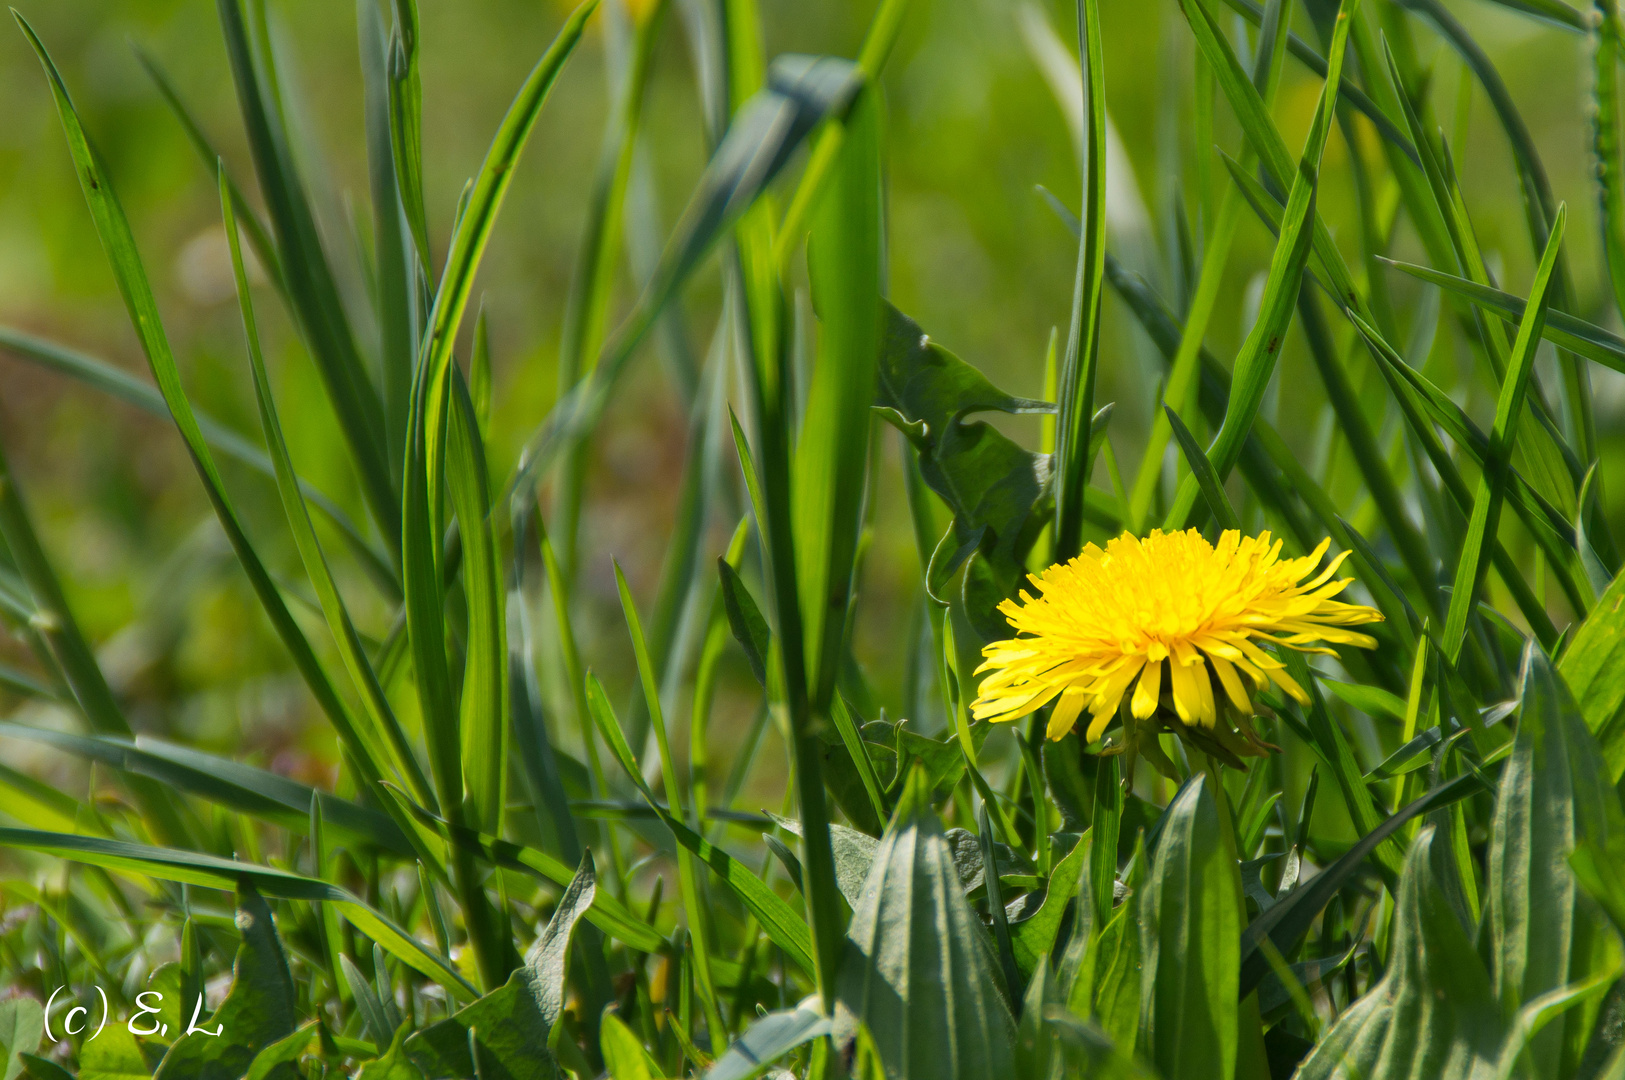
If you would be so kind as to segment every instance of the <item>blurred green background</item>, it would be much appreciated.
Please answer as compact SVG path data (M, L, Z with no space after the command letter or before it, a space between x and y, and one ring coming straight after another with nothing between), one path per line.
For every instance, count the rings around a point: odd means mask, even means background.
M85 623L140 728L259 758L303 779L332 780L329 738L252 598L170 425L0 353L0 433ZM1055 92L1077 78L1070 5L1002 0L916 0L886 73L890 298L936 338L1017 395L1041 396L1046 341L1069 316L1075 243L1035 189L1040 184L1077 206L1076 144ZM195 404L260 440L214 181L135 58L135 45L166 68L245 187L253 180L214 9L207 0L42 0L24 9L53 52L130 213ZM495 375L492 473L501 478L555 399L561 323L609 102L601 16L565 72L527 150L476 287L490 319ZM146 377L145 366L92 229L40 71L20 34L0 32L0 322L77 347ZM1108 109L1115 130L1109 210L1112 252L1176 302L1177 204L1197 214L1194 161L1224 176L1213 148L1192 145L1191 39L1173 0L1102 0ZM652 596L674 511L686 426L654 349L645 346L594 445L584 519L578 623L589 661L614 685L632 685L610 559L621 561L642 601ZM458 197L512 94L566 13L554 0L422 0L426 187L438 260ZM299 152L356 317L365 310L361 246L369 215L354 6L331 0L272 0L269 6L284 52L281 76L303 138ZM1581 293L1577 314L1611 326L1589 177L1585 38L1478 0L1449 5L1490 52L1512 90L1571 215L1567 247ZM1418 27L1434 113L1452 141L1481 243L1505 288L1522 293L1533 264L1509 150L1482 94L1464 93L1460 62ZM906 628L920 605L918 563L896 468L884 471L872 547L863 570L857 650L879 700L895 716L903 704ZM661 222L674 221L705 161L705 139L680 3L668 13L649 96L644 151ZM302 473L364 519L357 487L315 370L268 291L261 308L282 417ZM1117 401L1110 438L1126 473L1139 459L1163 366L1109 292L1098 401ZM1300 343L1289 341L1269 404L1307 463L1345 495L1359 485L1352 466L1340 462L1329 413ZM874 6L866 0L770 0L762 5L768 52L855 53ZM1245 215L1208 344L1227 361L1249 325L1273 238ZM263 551L298 566L272 485L228 464L227 478ZM1441 335L1429 371L1482 421L1493 412L1493 394L1454 335ZM1625 492L1625 389L1594 367L1607 493ZM1345 146L1335 135L1328 153L1320 209L1351 251L1356 223ZM1320 83L1291 61L1275 113L1289 141L1302 138ZM719 303L715 272L705 272L685 294L686 348L704 356ZM747 718L756 694L741 663L719 706L717 744ZM356 590L369 633L383 634L388 614ZM1217 139L1234 154L1239 132L1221 103ZM1426 262L1403 221L1393 254ZM1038 425L1014 420L1007 430L1035 443ZM1294 4L1298 33L1314 41L1317 30ZM622 261L621 311L632 299L631 275ZM1418 285L1396 273L1394 293L1410 297ZM716 522L713 551L728 537Z

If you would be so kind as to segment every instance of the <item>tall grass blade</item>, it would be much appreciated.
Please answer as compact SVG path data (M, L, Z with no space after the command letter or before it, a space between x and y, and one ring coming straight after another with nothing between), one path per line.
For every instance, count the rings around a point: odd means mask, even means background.
M1566 211L1560 204L1550 236L1530 290L1530 300L1520 325L1498 399L1495 419L1475 499L1468 535L1457 567L1449 611L1442 638L1447 657L1456 661L1467 631L1467 622L1486 567L1484 553L1497 530L1518 424L1549 300L1548 292L1564 230Z
M1106 192L1104 64L1098 0L1078 0L1079 56L1086 58L1087 84L1084 136L1083 223L1073 289L1071 318L1064 357L1059 371L1055 463L1055 514L1052 559L1059 562L1072 558L1082 546L1084 494L1093 464L1091 430L1100 342L1106 232Z

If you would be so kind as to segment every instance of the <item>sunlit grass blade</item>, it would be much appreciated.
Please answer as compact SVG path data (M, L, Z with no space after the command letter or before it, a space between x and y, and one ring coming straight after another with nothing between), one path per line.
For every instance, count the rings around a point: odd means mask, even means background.
M1073 287L1070 323L1058 380L1058 407L1054 461L1055 512L1051 558L1060 562L1074 557L1082 546L1084 496L1094 461L1091 433L1101 332L1101 319L1106 239L1105 80L1102 38L1097 0L1079 0L1077 7L1080 58L1084 58L1087 81L1083 143L1082 226Z
M318 799L323 805L326 822L350 843L410 858L416 853L394 821L378 811L317 790L305 784L236 761L142 736L134 739L102 735L84 736L0 721L0 736L43 744L127 773L147 778L179 792L192 795L303 834L308 829L311 800Z
M615 568L617 590L631 638L645 703L654 731L668 810L662 817L674 817L697 822L697 818L690 819L687 813L664 718L659 685L636 606L618 562ZM713 935L692 852L684 847L678 851L679 885L694 945L693 960L696 980L709 1027L718 1041L725 1037L726 1028L723 1024L710 965L711 946Z
M374 520L386 538L399 537L399 502L387 460L381 401L361 359L304 186L297 172L281 112L258 61L241 0L218 0L217 7L246 131L291 298L298 325L316 363L337 416Z
M382 404L385 449L393 483L399 488L404 458L412 376L419 353L415 330L421 319L420 297L423 274L419 243L408 221L401 194L409 185L397 168L392 103L396 57L388 42L377 0L357 0L358 39L363 77L366 149L373 222L374 299L379 329L380 400Z
M1560 204L1545 251L1531 286L1528 306L1520 325L1498 399L1494 424L1475 499L1469 531L1455 575L1453 592L1442 639L1447 656L1453 661L1458 657L1467 629L1467 622L1486 567L1484 554L1497 529L1507 480L1504 474L1509 467L1525 395L1549 300L1549 291L1563 234L1566 210Z
M453 962L425 946L404 929L342 887L286 871L202 854L91 837L0 827L0 847L38 852L115 871L233 892L240 881L250 881L264 896L334 905L348 921L407 966L445 987L452 995L474 998L475 989L459 974Z
M491 514L489 473L474 407L460 371L454 372L450 431L446 459L447 484L461 539L463 583L462 596L468 607L459 722L470 825L478 830L499 834L505 807L509 746L508 649L506 639L506 595Z
M1304 156L1292 185L1280 237L1272 260L1258 317L1237 356L1232 388L1225 419L1207 454L1221 480L1227 477L1239 457L1273 371L1293 311L1305 264L1314 243L1317 222L1314 207L1320 162L1332 122L1347 35L1358 0L1346 0L1337 17L1330 57L1330 69L1306 142ZM1171 529L1182 526L1197 495L1198 485L1193 477L1183 485L1163 527ZM1193 27L1200 24L1212 29L1208 14L1199 2L1184 4ZM1250 129L1260 122L1251 118L1244 124L1255 137L1262 158L1271 141ZM1250 82L1234 95L1234 100L1257 100ZM1273 134L1274 128L1265 116L1261 122Z
M1549 310L1542 335L1553 344L1617 371L1625 372L1625 339L1601 327L1561 311ZM1382 259L1385 263L1410 275L1465 297L1506 322L1515 326L1522 318L1527 305L1524 299L1483 284L1427 267L1396 260Z
M383 736L392 751L392 762L416 797L433 807L432 792L373 667L327 563L296 476L278 416L262 352L255 312L235 226L235 217L223 170L220 179L224 218L258 407L286 516L308 576L344 662L375 730L374 737Z
M457 219L446 261L429 315L420 378L428 388L427 413L417 419L427 424L426 477L407 476L407 483L427 482L431 493L438 491L448 413L452 357L476 275L519 158L558 77L579 42L587 20L597 6L597 0L587 0L572 12L549 47L533 68L502 118Z
M1172 432L1196 480L1212 514L1223 530L1239 530L1239 523L1235 511L1200 445L1170 405L1164 405L1164 411Z
M289 612L276 585L244 531L190 407L131 229L109 180L93 152L55 66L31 29L18 17L45 69L87 202L128 311L153 374L217 516L263 608L305 682L367 782L380 780L385 753L370 733L357 727L296 621Z
M1407 380L1414 374L1368 324L1356 319L1402 412L1410 432L1437 473L1446 492L1465 516L1471 514L1472 492L1425 414L1433 403ZM1533 491L1524 498L1514 470L1509 491L1520 518L1552 560L1547 563L1577 613L1587 610L1588 600L1577 586L1570 568L1573 539L1565 540L1545 512L1539 510ZM1512 592L1520 610L1545 645L1557 641L1557 632L1539 599L1529 587L1523 575L1498 538L1491 537L1490 553L1503 582ZM1434 420L1451 414L1441 407L1434 412ZM1472 442L1459 442L1471 454ZM1562 526L1572 538L1572 528L1563 522Z
M1366 116L1389 144L1418 164L1416 152L1403 131L1380 106L1345 75L1339 87L1339 98ZM1316 76L1323 80L1328 76L1328 62L1313 46L1293 32L1286 38L1288 51ZM1252 0L1223 0L1226 4L1256 26L1263 25L1265 9Z
M9 327L0 326L0 345L25 360L63 374L152 415L167 419L170 412L159 389L96 357ZM374 545L335 501L302 478L299 482L306 499L319 510L340 533L367 573L391 599L399 599L399 582L387 556ZM206 442L217 452L270 478L276 477L275 467L266 453L234 430L205 413L193 411L198 427Z
M213 173L220 171L221 155L158 62L147 50L138 46L134 50L138 60L156 86L160 95L179 123L207 171ZM289 296L279 256L269 232L257 213L247 201L235 181L227 179L234 212L241 223L255 255L268 278L288 303Z
M1437 0L1406 0L1406 6L1431 22L1479 81L1509 142L1520 174L1528 232L1535 251L1544 249L1556 227L1557 206L1548 175L1533 138L1506 85L1491 60L1458 19ZM1596 431L1589 382L1577 356L1560 354L1565 389L1581 453L1588 462L1596 457ZM1551 287L1551 307L1562 311L1569 307L1575 292L1566 263L1560 252ZM1526 11L1537 10L1547 18L1579 18L1578 14L1558 0L1500 0ZM1582 25L1567 21L1569 29L1583 29Z
M739 112L711 159L659 262L629 315L606 343L592 378L582 383L554 409L529 440L505 492L511 497L525 492L577 433L590 429L607 406L614 386L636 347L650 331L673 296L713 246L735 225L788 163L794 151L826 115L845 111L860 84L852 64L832 58L786 57L774 67L769 85Z
M665 810L643 779L639 765L627 744L611 706L596 678L589 674L587 683L589 703L600 732L620 765L680 844L707 865L735 894L791 962L810 976L816 971L812 950L813 940L806 923L781 899L743 865L707 841Z

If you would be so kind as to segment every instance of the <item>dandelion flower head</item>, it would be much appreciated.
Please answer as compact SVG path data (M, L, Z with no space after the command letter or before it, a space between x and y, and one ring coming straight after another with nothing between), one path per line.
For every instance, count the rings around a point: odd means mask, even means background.
M1305 691L1261 644L1331 654L1330 644L1375 647L1373 638L1348 628L1382 620L1374 608L1335 600L1352 579L1333 579L1347 551L1317 573L1329 541L1304 558L1281 559L1281 544L1266 531L1253 538L1226 530L1215 546L1194 529L1169 534L1156 530L1142 540L1128 533L1028 578L1037 591L1000 605L1017 636L988 645L977 673L986 675L972 709L974 718L1010 722L1055 701L1046 732L1052 740L1066 735L1086 708L1091 716L1085 740L1098 741L1130 691L1130 713L1143 721L1169 702L1183 725L1214 729L1225 701L1242 718L1256 713L1243 675L1260 691L1270 683L1306 705Z

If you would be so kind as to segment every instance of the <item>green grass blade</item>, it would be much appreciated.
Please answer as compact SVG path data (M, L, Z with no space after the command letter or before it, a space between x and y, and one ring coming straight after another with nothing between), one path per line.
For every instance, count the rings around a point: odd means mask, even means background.
M0 326L0 345L29 362L60 373L152 415L168 419L169 413L161 391L103 360L9 327ZM400 598L400 583L389 560L361 531L338 504L306 480L298 480L306 499L334 525L374 582L392 601ZM268 477L275 479L276 469L265 452L232 429L207 414L193 412L205 441L217 452Z
M687 814L664 718L659 684L633 597L617 562L614 566L618 593L631 638L645 702L655 735L668 809L662 816L698 821ZM678 852L679 884L694 949L692 955L697 984L710 1028L719 1040L725 1036L726 1028L722 1021L710 965L712 934L692 853L684 847Z
M1558 249L1561 243L1566 212L1560 205L1552 231L1531 287L1529 304L1520 326L1497 403L1496 416L1474 504L1468 535L1458 564L1443 639L1446 654L1453 663L1459 655L1467 629L1467 622L1486 567L1483 554L1497 530L1518 423L1546 313Z
M33 851L112 870L225 891L234 891L242 880L251 882L263 896L333 905L361 932L372 939L407 966L443 986L456 997L476 997L476 990L459 974L453 962L425 946L402 927L342 887L291 872L203 854L92 837L0 827L0 847Z
M430 492L435 492L443 452L453 352L478 269L519 158L558 77L579 42L587 19L597 6L597 0L586 0L566 19L557 36L533 68L502 119L467 195L466 207L458 216L447 258L428 319L423 374L430 393L427 417L429 423L427 454ZM408 483L419 483L419 478L408 475Z
M1553 344L1617 371L1625 372L1625 339L1601 327L1561 311L1549 310L1542 335ZM1521 321L1526 307L1524 299L1475 281L1403 261L1383 259L1381 261L1405 273L1467 298L1485 310L1514 325Z
M382 747L355 724L244 531L190 407L130 226L109 180L94 154L58 73L40 41L18 17L48 76L59 114L93 220L154 377L187 448L217 516L263 608L305 682L368 783L381 778Z
M633 309L607 343L592 376L559 403L529 439L505 491L509 498L528 492L534 480L549 468L578 432L590 429L608 404L614 386L639 343L647 335L673 297L711 248L757 204L757 199L786 166L799 145L825 116L844 113L860 85L852 64L827 57L784 57L775 65L770 82L735 119L711 159L658 264Z
M1339 98L1365 115L1373 124L1386 142L1420 166L1416 151L1400 127L1379 105L1348 77L1343 77L1339 89ZM1313 46L1294 33L1287 35L1287 49L1315 75L1323 80L1328 76L1328 62ZM1252 0L1225 0L1226 4L1256 26L1262 26L1266 10Z
M260 418L285 511L303 564L339 651L374 729L372 738L384 737L392 752L392 763L417 797L432 806L433 795L356 630L321 547L294 469L278 415L262 351L255 312L238 238L232 202L223 170L221 176L222 208Z
M1303 158L1293 181L1280 236L1272 260L1259 315L1237 357L1234 379L1225 419L1207 454L1221 480L1227 476L1239 457L1274 368L1291 316L1316 230L1314 205L1320 161L1331 125L1349 25L1359 0L1345 0L1338 16L1330 54L1331 66L1306 142ZM1199 491L1194 477L1183 485L1164 523L1165 530L1182 527ZM1262 132L1275 132L1267 117L1244 119L1244 124L1267 162L1266 147L1274 145ZM1205 37L1199 33L1199 41L1216 40L1208 14L1199 2L1187 2L1183 5L1193 26L1203 25L1209 32ZM1233 93L1233 101L1256 101L1256 91L1243 79L1244 88ZM1223 55L1235 60L1220 40ZM1265 126L1256 132L1252 129L1261 122Z
M1239 530L1239 523L1235 511L1202 448L1171 406L1164 405L1164 411L1172 432L1190 468L1211 511L1223 530Z
M0 736L42 744L138 776L146 777L169 788L225 806L299 833L307 832L312 799L320 800L327 824L352 844L410 859L415 852L393 820L378 811L252 766L144 736L132 740L111 736L84 736L0 721Z
M369 185L372 206L375 276L374 300L379 325L380 383L385 445L392 482L399 488L404 458L412 376L418 353L414 327L421 315L419 305L422 277L417 245L403 205L402 192L407 185L396 166L391 92L394 86L390 71L392 57L377 0L357 0L358 35L364 91L364 116Z
M566 888L576 873L567 863L544 851L454 825L409 802L391 789L385 789L406 804L406 809L419 820L441 832L449 842L463 849L477 852L492 865L525 872L558 886ZM587 918L612 938L639 952L659 953L669 945L658 930L605 890L596 890Z
M273 92L267 88L274 75L259 68L241 0L218 0L217 6L248 139L281 258L298 325L312 353L341 426L371 512L381 532L392 540L398 536L400 512L386 453L381 402L358 351L306 193L293 163L289 142Z
M1093 463L1091 430L1100 342L1106 232L1106 193L1104 64L1098 0L1078 0L1079 55L1086 58L1087 93L1084 129L1083 226L1077 259L1067 344L1059 373L1055 455L1055 501L1052 558L1057 562L1073 558L1082 546L1084 498Z
M505 806L509 745L509 690L506 596L491 515L489 476L475 411L460 370L453 373L452 413L446 463L448 487L462 543L463 597L468 610L459 724L470 827L499 835Z
M588 698L595 722L619 764L682 846L700 859L731 889L786 957L809 976L817 971L812 952L812 937L805 922L781 899L739 862L711 844L665 810L650 790L633 755L601 685L590 673L587 678Z
M165 103L177 120L208 171L213 174L219 171L220 154L155 58L138 45L134 51L139 62L153 81ZM266 275L287 303L289 298L279 255L269 232L257 213L247 201L235 181L228 180L233 208Z

